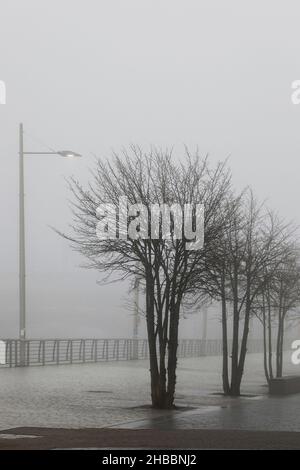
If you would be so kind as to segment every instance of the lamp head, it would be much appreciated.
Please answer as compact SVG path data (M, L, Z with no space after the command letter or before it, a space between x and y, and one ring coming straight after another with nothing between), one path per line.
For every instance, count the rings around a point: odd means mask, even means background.
M60 150L62 151L58 151L57 154L63 157L72 158L78 157L82 157L82 155L73 151L69 150Z

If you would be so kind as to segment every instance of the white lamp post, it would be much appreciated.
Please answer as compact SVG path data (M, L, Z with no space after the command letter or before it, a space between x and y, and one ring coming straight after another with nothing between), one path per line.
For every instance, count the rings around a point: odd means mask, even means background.
M23 126L22 122L19 126L19 339L21 340L20 353L20 365L25 365L25 344L24 342L26 338L26 271L25 240L25 223L24 190L24 155L58 155L66 158L71 157L80 157L81 155L72 151L67 150L43 152L32 152L24 151L23 140Z

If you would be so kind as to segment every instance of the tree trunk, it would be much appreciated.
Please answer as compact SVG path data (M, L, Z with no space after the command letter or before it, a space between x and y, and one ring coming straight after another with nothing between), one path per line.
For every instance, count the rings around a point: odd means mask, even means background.
M284 329L284 316L283 313L278 326L278 334L277 355L277 360L276 362L277 366L276 373L276 377L282 377L283 371L283 349Z
M238 305L237 276L235 275L234 283L233 296L233 328L232 349L231 372L231 377L230 396L240 396L240 384L238 376L238 366L239 344L239 316Z
M244 368L247 351L247 345L249 332L250 312L250 304L249 297L246 302L245 314L244 325L243 334L241 344L239 361L238 368L237 380L236 380L238 388L239 392L240 391L240 387L244 371Z
M228 345L227 322L227 315L226 302L225 291L223 288L222 293L222 339L223 359L222 372L223 390L225 395L228 395L230 392L229 378L228 369Z
M166 343L163 337L159 339L160 343L160 358L159 362L160 362L159 372L160 378L159 376L160 401L162 406L159 407L163 408L165 407L166 398L167 396L166 385L166 367L165 363L166 359Z
M170 315L170 327L169 331L168 354L168 376L167 399L167 408L171 408L174 407L174 401L176 382L177 355L178 341L178 328L179 322L180 302L178 299L176 304L171 306Z
M150 371L151 385L151 392L152 406L156 408L161 408L161 391L160 376L158 367L157 352L155 329L154 297L154 285L153 280L151 274L148 274L146 278L146 315L147 329L149 349Z
M282 342L282 330L283 326L282 317L281 306L280 309L279 318L277 335L276 354L276 377L278 378L282 376L282 346L281 348Z
M267 347L267 333L266 320L266 316L265 305L263 305L262 313L263 319L263 344L264 364L264 370L266 379L269 384L270 378L270 376L268 368L268 362L267 358L268 354ZM264 299L263 297L263 301L264 303Z
M269 373L270 379L273 379L273 353L272 334L272 329L271 312L270 299L268 296L268 357L269 369Z

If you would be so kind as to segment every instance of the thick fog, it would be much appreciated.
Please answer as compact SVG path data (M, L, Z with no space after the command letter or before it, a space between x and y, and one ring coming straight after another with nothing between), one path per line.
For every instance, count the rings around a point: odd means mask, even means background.
M71 160L53 156L25 156L27 296L27 337L112 337L131 336L133 318L124 306L130 298L127 284L116 284L106 287L98 286L99 273L79 267L85 260L69 248L68 243L51 230L50 225L66 231L72 218L68 202L69 194L65 178L72 175L84 182L90 178L89 169L95 165L95 156L109 156L113 150L136 143L147 149L151 145L174 147L174 152L179 158L185 144L193 150L198 145L201 154L209 153L213 161L229 158L236 187L252 185L259 199L265 200L282 215L299 223L300 106L291 103L291 83L300 78L300 55L299 2L211 0L43 0L2 0L0 7L0 78L6 85L6 104L0 104L0 207L1 211L0 284L0 337L18 336L18 122L24 122L25 150L71 149L82 154L84 158ZM200 318L194 316L183 323L182 334L186 337L200 335Z

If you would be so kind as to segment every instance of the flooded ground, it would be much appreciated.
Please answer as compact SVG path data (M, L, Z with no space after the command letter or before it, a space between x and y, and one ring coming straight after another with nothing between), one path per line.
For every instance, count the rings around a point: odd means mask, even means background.
M221 360L220 356L185 359L179 360L177 395L176 404L182 406L176 411L160 411L150 409L148 361L136 361L59 366L34 367L10 369L0 369L0 429L31 426L78 428L87 427L126 427L130 428L151 427L165 429L201 428L224 429L287 430L300 431L300 395L281 398L271 398L267 396L261 355L250 354L247 361L243 389L243 393L250 395L237 399L226 398L220 395L221 389ZM286 373L300 374L300 367L292 366L287 355L286 360Z

